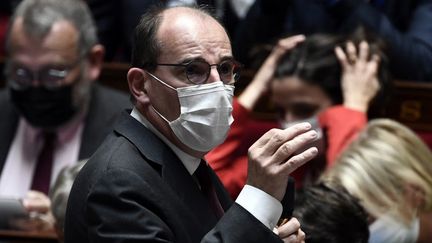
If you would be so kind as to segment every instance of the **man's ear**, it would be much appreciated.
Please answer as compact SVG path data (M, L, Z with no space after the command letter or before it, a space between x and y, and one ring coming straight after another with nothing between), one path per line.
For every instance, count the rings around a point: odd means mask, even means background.
M133 97L134 97L135 101L140 103L141 104L145 104L149 103L149 98L147 92L145 88L145 83L147 79L147 75L142 69L138 68L130 68L127 74L127 78L130 92Z
M88 55L88 61L89 65L88 69L89 77L90 80L94 81L98 79L102 69L102 65L104 61L105 49L102 45L98 44L94 46L93 46L90 51Z

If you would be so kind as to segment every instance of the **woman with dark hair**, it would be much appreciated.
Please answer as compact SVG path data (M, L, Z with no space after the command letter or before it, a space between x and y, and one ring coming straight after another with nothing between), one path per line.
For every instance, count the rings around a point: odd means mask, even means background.
M361 32L357 32L353 37L348 38L326 35L314 35L304 40L304 36L295 36L280 40L250 83L234 102L234 108L233 115L235 120L225 142L211 151L206 157L234 199L245 183L247 172L247 151L250 145L263 134L272 128L285 128L299 122L307 121L318 131L319 137L312 146L316 146L321 152L316 159L301 167L293 174L299 187L306 181L313 181L325 167L330 165L336 156L343 148L367 122L367 114L371 101L389 81L386 66L386 59L376 44L364 36L360 37ZM279 112L278 116L272 120L257 120L252 117L252 112L262 97L269 93L272 102ZM343 51L341 46L345 47Z

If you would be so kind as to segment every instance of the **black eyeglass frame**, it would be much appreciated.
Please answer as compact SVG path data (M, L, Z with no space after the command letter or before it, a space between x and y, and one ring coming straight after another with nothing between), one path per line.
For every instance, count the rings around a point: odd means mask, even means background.
M185 76L187 77L188 81L192 83L193 84L204 84L208 79L210 75L212 66L216 66L216 68L218 72L220 78L223 83L231 85L234 85L236 81L240 78L241 68L242 70L243 65L237 61L233 59L227 59L222 61L218 64L210 64L207 62L203 60L192 60L186 63L182 64L159 63L154 64L157 66L167 66L182 67L184 68ZM205 79L199 82L196 82L192 81L187 72L187 68L194 63L202 63L207 65L208 67ZM227 81L222 78L221 71L221 65L228 62L232 62L233 64L233 72L231 73L232 77L232 79L228 81ZM234 71L237 67L237 71L235 73Z

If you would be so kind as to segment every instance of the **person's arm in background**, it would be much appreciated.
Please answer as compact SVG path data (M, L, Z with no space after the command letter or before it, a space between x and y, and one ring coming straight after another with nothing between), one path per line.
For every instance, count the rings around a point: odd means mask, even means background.
M247 175L247 152L250 146L262 135L268 130L274 127L274 122L261 122L258 124L251 122L250 114L260 97L268 91L269 84L273 76L277 64L277 60L288 50L292 48L299 42L304 41L304 36L294 36L280 40L262 66L256 74L251 82L233 103L233 113L234 121L226 138L224 143L215 148L206 155L206 159L217 174L230 194L233 199L235 199L245 184Z
M332 1L326 1L329 12L343 25L350 25L355 26L359 24L364 26L369 30L375 33L386 41L389 47L388 56L391 61L390 68L395 78L400 79L427 81L432 81L432 75L432 2L428 0L417 1L417 5L413 7L408 4L414 1L407 1L404 10L411 8L409 15L403 16L396 16L402 21L406 21L406 29L402 30L397 28L386 15L373 7L367 1L361 0L336 0ZM405 1L398 1L403 5ZM400 9L395 10L400 11Z
M238 101L240 105L249 110L253 110L256 104L260 97L268 91L270 82L273 78L276 68L278 61L282 55L291 49L295 47L298 43L303 41L306 38L302 35L298 35L286 38L279 40L279 41L258 71L251 82L246 88L239 96Z
M352 42L347 42L346 54L339 46L334 50L342 66L342 74L341 78L343 97L343 105L339 105L331 107L320 114L319 119L320 124L326 132L327 136L327 149L326 153L327 159L327 167L332 166L336 158L342 151L356 136L359 132L367 123L367 113L370 101L373 99L379 90L379 83L377 77L377 73L379 62L379 57L375 54L368 60L369 50L369 45L365 42L361 42L358 56L356 48Z

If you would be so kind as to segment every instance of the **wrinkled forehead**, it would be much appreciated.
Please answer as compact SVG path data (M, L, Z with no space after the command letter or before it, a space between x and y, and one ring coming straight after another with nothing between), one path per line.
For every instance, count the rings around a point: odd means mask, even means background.
M161 46L161 56L168 55L172 58L174 56L185 58L192 58L203 55L216 59L227 56L232 56L231 44L228 36L224 28L214 19L210 16L200 12L197 10L179 8L181 9L170 9L163 13L162 17L162 21L158 30L157 37ZM218 60L206 60L212 62Z

